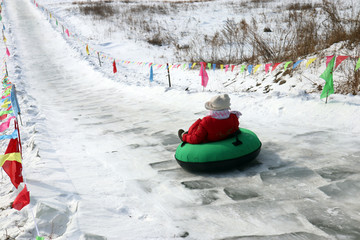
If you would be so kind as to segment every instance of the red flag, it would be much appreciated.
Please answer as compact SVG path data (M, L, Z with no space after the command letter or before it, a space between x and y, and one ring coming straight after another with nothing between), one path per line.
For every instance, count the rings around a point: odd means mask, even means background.
M6 49L6 53L9 57L10 55L10 53L7 47Z
M274 71L277 66L281 64L281 62L279 63L275 63L272 67L271 73L273 71Z
M7 160L3 163L2 167L9 177L11 181L16 188L18 188L19 184L24 181L23 180L22 172L21 155L19 158L21 159L16 159L16 155L15 157L12 157L12 159ZM19 143L17 138L15 139L11 139L6 150L5 155L13 153L19 153Z
M113 73L116 73L117 71L116 63L114 59L113 64Z
M335 69L336 69L340 63L349 57L350 56L339 56L336 58Z
M12 208L19 210L19 211L24 207L30 203L30 194L25 184L24 188L18 195L14 201L12 205Z
M5 115L0 116L0 121L1 121L7 118L7 114L3 114Z

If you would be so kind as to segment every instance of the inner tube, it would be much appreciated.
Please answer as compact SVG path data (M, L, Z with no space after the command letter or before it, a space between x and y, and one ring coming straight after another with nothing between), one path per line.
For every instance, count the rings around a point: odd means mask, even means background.
M241 127L238 134L221 141L199 144L182 143L176 148L175 158L179 165L186 170L193 172L206 172L223 171L242 166L247 163L256 158L260 152L261 146L262 145L256 134L249 130Z

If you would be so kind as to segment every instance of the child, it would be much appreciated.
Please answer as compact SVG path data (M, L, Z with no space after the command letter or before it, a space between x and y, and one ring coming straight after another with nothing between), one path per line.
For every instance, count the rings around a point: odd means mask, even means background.
M210 111L208 116L207 116L202 119L198 119L189 129L187 133L182 129L179 130L178 133L180 140L193 144L197 144L209 142L219 141L225 139L230 135L234 133L239 130L239 123L238 119L242 114L237 111L230 111L230 99L227 93L213 97L209 101L205 103L205 108Z

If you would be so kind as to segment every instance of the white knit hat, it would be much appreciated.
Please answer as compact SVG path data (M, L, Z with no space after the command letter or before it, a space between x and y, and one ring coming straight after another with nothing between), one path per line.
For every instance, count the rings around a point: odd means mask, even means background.
M205 103L205 108L208 110L223 110L230 109L230 96L229 98L228 94L223 94L221 95L216 96L212 98L211 99L211 100Z

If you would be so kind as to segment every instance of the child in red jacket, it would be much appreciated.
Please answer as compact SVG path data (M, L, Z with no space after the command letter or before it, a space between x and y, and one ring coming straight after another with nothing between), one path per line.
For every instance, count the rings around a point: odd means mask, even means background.
M209 101L205 103L205 108L210 111L209 115L202 119L198 119L189 129L186 133L182 128L178 132L179 138L183 141L193 144L197 144L209 142L219 141L225 139L230 135L234 133L239 130L239 123L238 119L241 115L241 113L237 111L230 111L230 99L228 94L222 94L214 97Z

